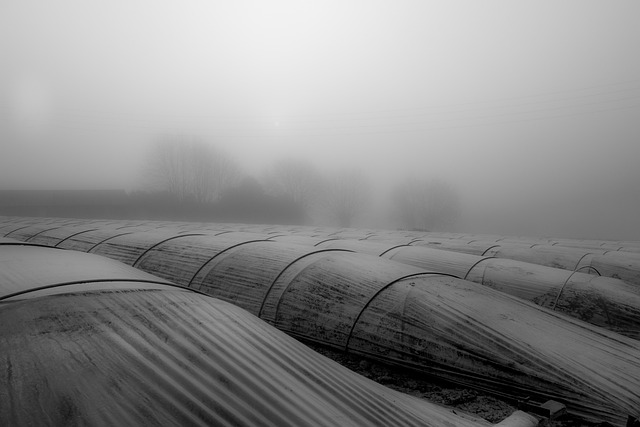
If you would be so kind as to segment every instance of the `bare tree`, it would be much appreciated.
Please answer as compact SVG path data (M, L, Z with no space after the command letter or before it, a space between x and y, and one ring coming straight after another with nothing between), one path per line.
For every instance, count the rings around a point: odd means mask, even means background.
M240 177L240 170L237 164L225 153L215 147L195 137L178 135L163 136L155 141L151 149L146 167L146 173L147 187L157 190L166 191L176 196L181 200L191 198L198 202L208 202L216 200L220 195L222 191L237 183Z
M402 227L409 230L414 230L418 228L419 218L424 202L421 188L421 184L418 180L412 179L408 179L393 188L391 194L391 204L392 214Z
M342 227L348 227L352 226L354 221L367 210L371 202L371 184L365 175L361 172L357 170L346 169L336 173L327 179L323 199L328 216L331 221Z
M444 228L454 223L459 215L460 206L458 193L451 185L444 181L437 179L429 180L410 178L395 186L391 194L394 215L404 228L410 229L431 230Z
M306 211L312 209L320 194L322 186L322 177L313 164L307 161L299 159L281 159L276 162L271 169L266 174L264 181L266 191L270 194L276 196L282 196L287 198L299 205Z

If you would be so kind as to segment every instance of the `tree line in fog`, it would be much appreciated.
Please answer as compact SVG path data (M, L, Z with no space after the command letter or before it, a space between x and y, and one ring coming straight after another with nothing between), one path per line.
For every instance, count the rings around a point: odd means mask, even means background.
M324 224L346 227L358 225L374 206L374 188L366 175L357 169L346 168L327 174L320 171L310 162L299 159L280 159L256 178L245 174L237 161L215 146L195 137L179 135L158 138L152 146L144 165L144 181L136 197L145 206L155 206L157 212L174 210L173 217L197 216L193 219L244 222L275 222L293 224ZM397 182L387 196L387 218L398 228L429 230L445 228L456 220L460 207L457 193L453 187L441 180L412 177Z
M458 196L454 188L443 181L419 177L405 178L396 182L380 204L380 192L375 189L369 177L357 169L350 167L323 173L310 161L289 158L278 160L257 176L252 176L244 172L237 161L219 148L199 138L181 135L170 135L155 140L142 164L143 177L136 190L128 193L123 190L66 190L0 191L0 215L77 217L84 218L171 220L214 222L239 222L302 225L326 225L342 227L380 226L381 218L384 226L414 230L431 230L444 229L455 221L460 211Z

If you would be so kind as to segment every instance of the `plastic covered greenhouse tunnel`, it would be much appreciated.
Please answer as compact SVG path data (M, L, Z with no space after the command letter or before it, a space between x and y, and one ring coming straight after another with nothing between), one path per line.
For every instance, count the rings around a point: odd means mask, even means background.
M104 257L20 243L14 240L2 239L0 245L0 333L6 374L1 377L0 418L9 425L112 425L355 426L434 426L449 425L475 427L490 426L486 421L387 388L356 374L315 352L236 306L176 285ZM497 425L505 427L536 426L541 417L517 410Z
M551 400L565 403L568 411L590 420L608 421L616 425L624 425L638 415L640 399L640 346L638 341L535 304L486 286L456 277L455 270L421 268L353 251L360 244L347 241L357 236L357 230L350 230L342 243L352 248L301 245L310 238L336 239L324 230L297 228L293 230L271 227L207 224L94 221L22 218L3 218L0 222L0 234L23 242L103 255L177 284L235 304L292 336L369 357L427 372L445 379L500 394L525 398L541 403ZM460 262L459 270L468 272L491 260L481 259L471 266ZM366 244L363 252L380 250L380 243L370 245ZM567 278L562 293L574 285ZM401 248L386 249L387 255ZM558 290L544 283L543 288Z
M319 237L277 236L271 239L278 241L289 241L321 248L343 249L374 255L406 264L451 275L485 285L562 313L636 339L640 338L640 294L638 286L616 279L594 275L490 256L481 256L416 246L390 244L367 240L329 239Z

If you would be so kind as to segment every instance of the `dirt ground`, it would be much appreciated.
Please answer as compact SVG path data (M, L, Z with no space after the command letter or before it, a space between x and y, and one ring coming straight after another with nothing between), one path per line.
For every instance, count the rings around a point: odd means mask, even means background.
M359 374L395 390L424 399L434 403L458 409L482 418L492 423L496 423L504 419L516 410L517 401L509 403L503 400L485 393L444 382L414 371L367 360L359 356L346 353L313 343L304 343L316 351ZM557 419L540 425L552 427L590 427L603 426L608 424L591 423L574 416L565 415Z

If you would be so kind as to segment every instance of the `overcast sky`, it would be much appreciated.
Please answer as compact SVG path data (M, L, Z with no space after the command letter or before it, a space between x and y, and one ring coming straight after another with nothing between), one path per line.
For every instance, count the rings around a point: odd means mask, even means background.
M249 173L258 174L281 156L312 159L323 171L345 166L358 167L370 175L380 190L408 175L442 178L458 187L466 204L466 231L492 231L489 225L518 234L570 235L590 230L589 237L640 238L640 1L625 1L371 1L169 1L133 0L108 2L7 0L0 2L0 187L81 187L134 188L148 143L158 134L177 132L199 135L234 155Z

